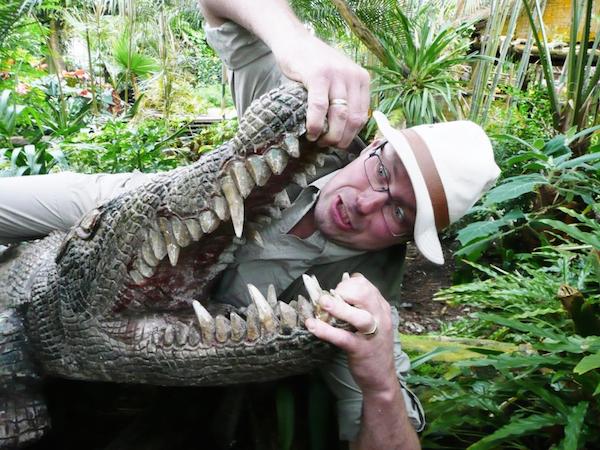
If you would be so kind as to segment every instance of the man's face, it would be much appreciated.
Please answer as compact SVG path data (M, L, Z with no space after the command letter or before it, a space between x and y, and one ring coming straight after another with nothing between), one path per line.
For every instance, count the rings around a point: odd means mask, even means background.
M382 141L376 140L361 152L360 156L339 171L322 189L315 208L315 225L328 239L351 248L363 250L377 250L412 238L416 209L413 188L405 168L397 154L389 143L385 144L378 153L384 166L387 170L389 179L389 192L378 192L373 189L366 174L365 163L368 159L367 167L374 168L374 172L370 171L372 180L378 174L382 180L384 173L377 157L368 158ZM386 204L387 215L383 210Z

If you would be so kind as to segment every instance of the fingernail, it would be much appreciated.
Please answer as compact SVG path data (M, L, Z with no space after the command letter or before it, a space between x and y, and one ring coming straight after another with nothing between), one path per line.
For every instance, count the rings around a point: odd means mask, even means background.
M313 332L315 331L314 319L310 318L308 318L305 322L305 326L307 327L308 331Z
M313 142L317 140L318 136L316 135L311 134L307 134L306 138L307 138L308 141Z

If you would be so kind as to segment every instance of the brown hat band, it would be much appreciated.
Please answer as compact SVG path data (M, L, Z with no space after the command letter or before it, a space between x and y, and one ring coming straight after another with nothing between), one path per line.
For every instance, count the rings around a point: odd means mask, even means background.
M432 204L435 219L436 229L440 231L450 224L449 217L447 200L442 182L430 152L425 142L417 132L411 129L400 130L408 142L423 176Z

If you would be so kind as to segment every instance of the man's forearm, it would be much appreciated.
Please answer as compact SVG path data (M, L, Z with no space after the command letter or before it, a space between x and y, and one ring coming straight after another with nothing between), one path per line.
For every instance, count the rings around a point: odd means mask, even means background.
M361 428L356 440L350 444L351 450L412 450L421 448L418 437L408 418L403 397L398 381L390 390L374 393L363 393L363 410L361 422Z
M270 48L276 53L284 49L298 38L311 36L292 11L287 1L283 0L199 0L204 15L210 26L219 26L225 21L230 20L242 26L260 38Z

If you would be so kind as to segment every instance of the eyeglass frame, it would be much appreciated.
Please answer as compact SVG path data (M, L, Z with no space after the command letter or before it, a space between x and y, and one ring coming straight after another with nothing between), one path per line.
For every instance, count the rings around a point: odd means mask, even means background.
M386 192L388 195L389 201L385 203L381 209L382 214L388 230L392 236L397 237L405 235L405 233L394 233L389 225L384 212L384 208L389 205L390 206L396 205L404 210L393 198L390 191L390 172L378 152L381 153L389 141L385 138L382 143L378 145L370 152L368 157L363 162L363 166L367 180L371 188L376 192ZM375 156L377 158L378 164L382 166L385 172L385 182L386 186L377 188L373 186L367 167L367 161Z

